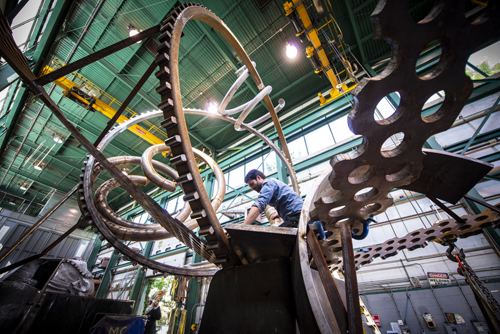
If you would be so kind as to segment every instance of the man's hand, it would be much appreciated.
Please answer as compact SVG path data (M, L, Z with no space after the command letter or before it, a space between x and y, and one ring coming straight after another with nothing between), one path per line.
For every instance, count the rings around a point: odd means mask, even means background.
M280 218L277 212L273 212L275 213L271 214L271 218L270 216L271 220L277 219L275 218Z

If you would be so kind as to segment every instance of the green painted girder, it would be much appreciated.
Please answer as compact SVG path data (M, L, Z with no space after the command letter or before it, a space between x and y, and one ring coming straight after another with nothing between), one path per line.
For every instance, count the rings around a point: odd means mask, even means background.
M364 64L368 63L367 62L366 54L365 54L363 45L361 40L359 30L358 32L358 27L355 20L352 8L351 7L350 0L344 0L349 16L351 25L354 31L355 36L361 55L363 65Z
M351 151L362 143L362 139L360 136L356 136L349 141L333 147L329 150L322 153L311 158L309 158L294 166L295 173L297 173L324 162L330 160L334 155L346 153ZM241 194L235 192L231 192L224 197L224 201L230 200L236 197ZM247 185L242 188L238 189L240 193L245 194L251 191L251 190ZM280 176L275 172L274 174L267 176L271 178Z
M317 108L311 112L303 112L298 116L294 118L285 120L283 123L283 130L287 138L290 142L298 136L300 136L304 133L298 133L303 127L312 122L317 121L319 118L327 115L334 110L336 110L334 118L338 118L343 116L349 112L350 105L344 99L340 99L322 108ZM484 85L475 89L468 102L469 104L500 90L500 83L496 82L492 82L487 85ZM221 168L224 168L236 161L242 161L242 159L256 151L256 148L250 148L249 150L241 151L232 153L232 159L225 156L219 158ZM428 109L422 114L423 116L434 113L440 106L439 104ZM327 123L323 122L310 129L317 128ZM252 143L259 142L256 138ZM290 134L296 132L295 136ZM312 113L310 115L306 116L308 113ZM257 148L260 149L259 146L257 143ZM267 132L266 135L271 136ZM252 146L251 142L248 146ZM335 119L331 119L330 122L334 120Z
M3 109L4 110L0 110L0 112L4 114L4 116L6 116L11 108L12 103L14 102L13 100L16 92L20 85L20 81L17 81L11 88L8 93L4 102Z
M137 271L135 278L134 284L132 288L128 299L131 300L135 301L134 308L134 312L138 311L137 310L140 293L144 284L145 274L146 276L146 271L141 268L138 268ZM147 242L146 246L143 251L143 255L147 257L148 259L151 255L151 252L153 248L154 242Z
M357 13L366 7L375 3L377 1L373 0L365 0L362 4L356 7L352 10L353 14L355 14Z
M112 269L116 264L118 260L120 257L120 253L116 254L114 253L116 252L111 252L111 255L107 266L104 272L104 274L96 293L96 298L105 298L107 290L111 281Z
M40 71L53 43L66 16L67 12L73 1L69 0L58 0L55 5L52 11L48 22L33 57L35 64L33 71L36 75ZM15 101L5 125L7 130L0 138L0 152L3 154L9 138L14 130L16 123L25 104L27 95L25 87L21 87L16 97Z
M38 38L41 32L45 22L48 17L49 11L51 7L54 0L44 0L39 12L39 16L34 25L33 29L28 46L30 48L37 44Z
M500 160L500 152L496 152L479 158L481 160L490 163Z
M2 66L0 66L0 91L2 91L8 87L13 83L19 78L18 74L15 72L9 64L6 63Z
M10 189L6 189L0 190L0 192L2 192L6 194L14 197L21 198L27 201L42 206L46 204L37 200L37 195L36 195L31 192L35 192L40 193L38 190L30 188L28 191L25 191L25 194L17 194L17 191L12 192L8 190L12 190ZM41 195L45 196L46 194L45 193L41 194ZM16 190L20 190L19 188Z
M92 267L94 266L98 256L101 247L102 241L101 242L100 238L96 238L95 237L93 246L92 251L87 261L87 269L92 272Z
M71 168L79 169L83 166L69 161L67 161L63 160L54 153L48 153L47 156L61 163L66 165ZM25 145L30 149L36 149L38 145L37 144L30 141L26 140L24 144ZM22 140L19 138L15 138L11 143L11 144L15 142L15 141L19 141L19 145L20 144ZM28 151L24 154L28 155Z

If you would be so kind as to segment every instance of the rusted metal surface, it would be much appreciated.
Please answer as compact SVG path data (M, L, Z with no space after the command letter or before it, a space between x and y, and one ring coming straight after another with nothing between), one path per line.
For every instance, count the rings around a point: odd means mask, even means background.
M327 265L315 234L311 228L307 235L307 241L313 257L317 265L319 274L331 307L335 315L336 322L341 333L347 333L348 326L347 319L348 321L348 316L340 295L334 280Z
M349 247L342 243L339 224L349 224L352 231L361 230L361 222L372 216L383 212L394 202L388 195L393 188L404 188L417 180L424 166L423 145L430 136L446 130L452 125L468 99L473 88L471 80L465 75L464 70L469 55L487 40L496 39L500 36L499 2L490 3L473 23L466 22L465 1L444 0L439 2L422 22L413 22L408 13L408 1L386 0L379 2L371 17L374 30L374 38L387 40L392 50L391 58L385 70L374 78L363 79L353 92L355 105L348 117L349 126L354 134L363 136L362 144L352 153L333 156L328 169L318 177L312 191L306 198L298 228L298 246L305 285L313 283L307 255L307 246L304 239L307 223L310 219L323 221L328 238L319 243L328 264L332 270L341 269L343 247ZM346 266L346 271L350 270L350 277L356 276L352 269L370 261L376 256L387 257L396 254L399 249L413 249L424 246L428 240L464 234L472 234L496 220L496 216L488 214L481 217L468 217L467 224L462 226L453 221L437 222L433 229L417 231L405 238L390 240L380 246L370 248L370 253L355 253L354 263ZM415 69L420 52L433 40L441 42L442 56L438 63L429 73L419 77ZM377 119L375 109L380 100L393 92L399 92L401 99L394 113L385 119ZM422 116L422 108L429 97L441 90L445 90L445 98L441 108L431 115ZM309 299L318 324L326 321L321 309L320 302L312 290L307 290ZM390 149L381 149L387 139L397 134L404 136L403 140ZM331 332L331 328L320 328L323 333ZM482 219L480 224L473 219Z
M296 240L297 228L284 228L268 226L249 225L239 224L232 224L225 227L231 237L229 240L240 260L245 264L261 262L281 258L289 259L292 254Z
M101 196L97 198L97 192L95 196L95 205L102 217L102 219L106 226L117 238L108 240L112 245L122 238L138 240L149 240L159 238L161 232L161 236L167 238L173 235L166 231L162 232L159 225L143 225L128 221L118 216L107 206L106 202ZM166 146L161 149L153 147L147 149L140 158L142 167L145 175L150 175L156 169L166 174L176 173L171 175L174 181L178 178L177 173L172 169L166 170L167 166L157 163L152 159L156 152L165 151L170 149ZM142 114L132 118L123 124L119 125L106 135L102 142L99 144L98 149L102 151L115 138L129 127L146 120L157 117L162 115L162 111L153 111L153 112ZM267 138L253 128L243 123L242 127L246 130L252 133L264 141L277 155L283 162L292 177L292 184L295 191L298 191L298 184L292 167L288 164L286 159L281 151ZM218 181L220 176L221 183L218 187L218 191L212 199L212 205L215 209L215 201L222 201L224 196L223 192L225 188L223 174L217 171L219 167L215 164L216 168L214 172ZM219 115L210 114L203 110L195 109L185 109L184 113L213 117L233 123L237 120L230 117L226 117ZM97 191L104 195L114 187L120 186L116 180L109 180ZM139 164L139 157L116 157L109 160L114 163L119 161L134 164ZM188 203L185 203L185 208L175 217L181 221L183 216L188 216L191 211ZM102 168L96 167L92 173L91 166L87 164L86 170L89 169L93 180L94 180ZM195 220L189 220L184 223L190 230L198 225ZM148 262L143 262L141 258L133 256L129 258L143 265L152 265ZM153 168L150 169L149 163L153 163ZM86 206L84 199L80 204ZM90 191L90 188L85 188L85 191ZM108 218L110 214L114 219ZM98 230L98 225L94 227ZM130 257L126 253L125 257Z
M447 152L427 149L422 149L424 156L423 163L423 167L418 178L410 184L402 187L402 188L428 195L432 195L442 200L455 204L474 186L486 175L491 171L493 165L480 160L460 155Z
M432 241L442 243L459 238L466 238L470 236L482 233L482 229L492 225L498 228L500 219L500 213L487 209L480 214L476 215L464 215L460 218L466 222L464 226L458 223L453 219L440 220L436 222L429 228L424 228L413 231L402 237L390 239L379 245L368 246L363 248L368 249L368 252L358 251L354 253L356 269L371 262L378 257L385 259L396 255L399 251L404 249L413 250L427 246L428 242ZM331 267L332 270L338 270L342 268L342 264L337 264Z
M356 104L347 119L353 132L363 136L363 143L353 153L334 156L331 161L332 171L322 182L317 190L309 196L314 197L313 205L307 209L311 219L323 221L329 237L320 244L330 266L335 265L342 249L337 222L346 222L351 224L353 231L361 230L360 223L372 215L376 215L387 209L394 202L388 195L393 188L403 188L418 181L426 156L422 151L423 144L432 135L445 130L451 126L465 104L472 90L472 83L463 70L470 54L486 40L500 37L500 23L497 5L488 6L472 25L465 18L465 1L443 1L420 23L413 22L408 16L408 6L406 1L380 1L371 17L374 28L374 37L388 41L393 50L390 62L384 71L376 77L362 80L353 93ZM419 78L416 73L415 67L420 51L432 40L441 41L442 53L441 59L432 71ZM375 109L381 99L393 92L399 92L401 100L393 115L383 120L376 120ZM422 107L430 96L441 90L445 90L445 99L440 109L430 116L421 116ZM401 132L405 137L399 144L389 150L382 150L382 145L388 138ZM471 159L466 159L456 166L461 175L475 162ZM443 184L427 175L422 182L434 182L441 187L449 187L449 178ZM456 192L452 197L463 195L465 190L457 185L446 190ZM425 188L431 193L435 190L428 183ZM488 169L489 165L477 164L483 169ZM436 196L443 193L442 189L436 192Z
M341 223L340 225L341 237L343 249L342 250L344 270L345 282L346 304L348 319L349 334L363 334L363 329L361 317L361 310L359 300L359 295L353 251L352 243L351 226L347 223Z

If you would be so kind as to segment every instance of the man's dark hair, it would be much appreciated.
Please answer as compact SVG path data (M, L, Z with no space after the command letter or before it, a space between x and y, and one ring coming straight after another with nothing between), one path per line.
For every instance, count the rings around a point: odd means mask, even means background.
M245 177L244 181L247 183L251 180L256 180L256 177L259 176L263 179L266 179L266 177L264 173L259 170L255 169L253 169L249 171Z

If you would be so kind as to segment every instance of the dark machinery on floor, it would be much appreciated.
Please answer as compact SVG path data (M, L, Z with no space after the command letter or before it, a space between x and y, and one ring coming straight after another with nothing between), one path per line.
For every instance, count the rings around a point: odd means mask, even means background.
M254 65L232 33L219 18L206 8L193 3L183 4L173 9L161 24L37 79L16 47L5 19L1 21L0 54L16 71L30 90L38 96L90 153L78 191L78 198L83 215L115 250L136 263L159 272L191 277L215 275L207 303L206 317L210 315L213 328L206 327L205 331L238 332L239 322L223 323L212 317L222 316L216 307L235 308L236 299L254 321L245 321L246 329L274 328L278 332L289 332L296 319L302 333L362 333L361 317L355 269L377 257L388 258L404 248L411 250L425 246L430 240L444 243L481 232L484 227L498 224L500 217L497 208L491 207L480 215L459 217L449 211L453 219L438 222L430 228L413 231L406 237L388 240L383 245L370 247L367 253L352 253L352 233L363 229L362 222L393 204L388 192L395 188L417 190L439 204L439 198L456 203L492 166L476 160L433 151L422 151L422 146L430 136L448 129L461 111L472 91L472 82L465 74L464 68L469 55L485 41L499 38L500 26L498 1L491 1L474 22L468 23L464 15L465 1L442 0L423 21L416 23L407 14L407 1L381 0L372 15L375 38L387 40L392 48L392 56L386 69L377 77L362 80L353 91L355 105L349 116L349 125L353 132L363 136L363 142L352 154L332 156L331 167L318 178L313 192L307 196L297 230L281 231L271 228L231 229L232 237L229 241L216 218L213 201L220 201L219 194L213 200L206 195L185 122L185 113L208 115L205 111L184 109L182 105L177 62L183 27L190 20L200 20L210 25L226 39L245 64L221 106L218 117L234 123L236 130L245 129L257 135L276 151L287 167L294 189L299 191L283 133L269 95L270 89L264 86ZM144 82L158 66L159 94L162 101L158 107L164 118L161 124L169 134L164 147L155 147L141 158L106 159L101 153L105 146L120 131L152 115L143 115L124 123L93 145L70 123L45 91L42 86L98 59L156 33L160 33L157 58L140 81ZM172 235L222 270L173 267L153 261L129 249L121 240L155 240ZM105 198L108 191L120 184L151 216L160 226L138 226L122 219L108 209ZM133 183L147 183L149 179L160 187L181 186L187 206L182 218L192 218L183 223L179 216L173 217ZM283 153L243 120L261 98L265 101L283 148ZM430 42L437 39L441 43L442 56L435 68L423 77L416 76L415 67L420 51ZM224 110L230 98L248 76L252 77L261 92L251 101L233 110ZM400 92L401 101L394 114L384 120L375 120L374 111L380 99L394 92ZM429 97L443 89L446 95L443 106L431 115L421 116L421 108ZM127 177L115 166L124 163L143 164L148 179ZM328 237L319 242L306 226L310 220L322 221ZM170 150L172 170L151 161L153 154ZM94 196L92 187L97 175L106 169L114 179L101 186ZM343 270L345 277L345 301L342 303L342 291L329 273L336 269ZM217 302L215 296L229 282L235 283L233 297ZM403 139L389 150L383 150L382 145L388 137L403 132ZM249 241L255 232L269 244L257 247ZM153 166L174 179L169 185L155 174ZM280 278L268 285L261 284L262 278L271 274ZM278 239L280 247L269 247L267 254L259 251L275 244ZM126 100L131 100L141 86L141 82ZM217 175L217 166L205 159ZM116 118L127 107L125 102L117 113ZM283 317L275 317L275 309L282 311ZM227 116L242 111L238 119ZM190 230L198 225L198 236ZM260 307L247 308L247 302ZM252 280L248 272L257 275ZM465 180L458 185L457 178ZM292 294L294 307L290 307Z

